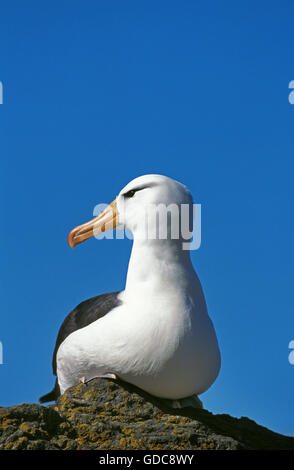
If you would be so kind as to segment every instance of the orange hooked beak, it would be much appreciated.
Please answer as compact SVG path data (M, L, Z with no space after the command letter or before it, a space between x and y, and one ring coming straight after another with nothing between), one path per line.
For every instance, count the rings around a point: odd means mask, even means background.
M68 243L70 246L72 248L81 243L94 236L106 231L107 230L111 230L117 226L117 213L116 198L111 204L96 217L88 222L84 224L78 226L72 230L69 234L68 239Z

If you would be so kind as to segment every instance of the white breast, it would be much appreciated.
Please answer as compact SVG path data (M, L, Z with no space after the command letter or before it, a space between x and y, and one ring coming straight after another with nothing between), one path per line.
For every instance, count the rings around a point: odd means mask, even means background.
M127 302L111 311L104 317L84 328L76 331L66 338L58 350L57 359L58 380L62 391L80 381L83 377L87 379L107 373L114 373L124 380L134 384L154 395L169 398L180 398L204 392L216 378L219 368L219 355L217 342L212 324L206 312L193 310L190 302L174 296L173 302L166 305L166 295L154 302L151 311L148 301L133 305Z

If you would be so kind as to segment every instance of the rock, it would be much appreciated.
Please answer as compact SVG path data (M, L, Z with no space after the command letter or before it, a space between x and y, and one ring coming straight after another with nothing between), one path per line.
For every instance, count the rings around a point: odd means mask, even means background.
M167 450L208 449L294 449L294 438L278 434L258 425L248 418L233 418L228 415L214 415L208 411L189 407L182 410L173 410L160 400L128 384L104 379L96 379L86 384L81 384L68 390L54 405L44 406L36 404L24 404L16 406L0 408L0 450L8 449L55 450L64 449L68 450L129 449Z

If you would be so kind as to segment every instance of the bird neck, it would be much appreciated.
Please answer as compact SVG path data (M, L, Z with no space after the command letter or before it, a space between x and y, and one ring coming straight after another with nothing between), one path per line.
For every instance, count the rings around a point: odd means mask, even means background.
M133 246L129 264L125 291L125 295L134 294L138 297L138 295L156 295L167 289L184 289L191 281L196 274L193 268L190 257L190 251L183 249L181 240L142 240L134 238Z

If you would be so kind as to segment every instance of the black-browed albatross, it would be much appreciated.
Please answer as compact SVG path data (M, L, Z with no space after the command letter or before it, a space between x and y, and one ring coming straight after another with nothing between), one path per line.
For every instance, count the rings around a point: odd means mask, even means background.
M214 328L208 313L201 285L192 265L189 249L183 249L183 239L181 227L186 223L181 215L177 219L178 228L171 227L175 217L149 217L150 208L167 207L179 208L179 215L182 207L187 206L191 215L193 203L190 191L182 184L163 175L145 175L133 180L124 187L116 198L104 211L91 221L77 227L70 232L68 242L72 248L93 236L118 225L131 231L133 235L133 246L128 268L126 284L124 291L104 294L82 302L65 319L59 331L53 356L53 372L57 377L54 389L39 399L41 403L55 400L70 387L80 382L86 382L96 377L108 377L120 379L136 386L154 396L175 401L177 406L188 397L198 395L206 391L216 379L220 368L220 353Z

